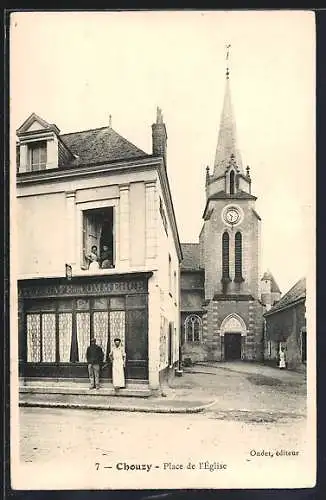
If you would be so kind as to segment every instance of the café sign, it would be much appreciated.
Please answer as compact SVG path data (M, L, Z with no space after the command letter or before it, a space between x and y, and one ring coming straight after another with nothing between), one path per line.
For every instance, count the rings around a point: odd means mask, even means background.
M62 297L67 296L88 296L125 294L142 293L147 292L147 280L131 280L122 281L75 284L68 283L64 284L48 285L32 285L24 287L19 287L19 296L23 298L50 297L54 297L58 296Z

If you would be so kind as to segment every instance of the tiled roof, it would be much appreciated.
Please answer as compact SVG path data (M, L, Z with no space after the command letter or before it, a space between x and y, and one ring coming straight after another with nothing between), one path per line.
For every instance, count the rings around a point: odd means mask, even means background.
M295 285L265 314L269 315L291 305L292 304L300 300L305 299L306 295L306 279L302 277Z
M199 243L182 243L181 246L183 255L183 259L181 263L181 270L185 269L190 270L201 270L200 263L200 250Z
M281 292L277 283L275 280L275 279L270 271L266 271L263 276L261 281L266 280L270 280L271 282L271 292L274 293L281 293Z
M136 158L147 156L147 154L123 137L110 127L104 127L95 129L59 135L63 142L73 154L80 157L65 165L60 166L75 166L79 164L90 164L108 161L120 160Z

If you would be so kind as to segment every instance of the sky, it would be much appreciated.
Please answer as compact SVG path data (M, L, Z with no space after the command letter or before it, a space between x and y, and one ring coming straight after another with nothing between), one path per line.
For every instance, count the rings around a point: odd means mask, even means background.
M213 165L225 86L226 44L232 44L229 63L232 100L236 121L239 148L244 166L251 165L252 193L257 196L256 208L262 219L262 271L270 269L284 294L299 278L313 274L315 258L315 25L313 13L301 11L205 11L169 12L64 12L48 13L24 12L12 14L10 34L10 117L11 137L15 138L15 131L32 112L57 125L62 133L108 126L110 114L114 129L146 152L151 153L151 124L155 121L157 105L162 109L168 136L168 172L179 233L181 242L197 242L203 222L202 215L205 204L205 168Z

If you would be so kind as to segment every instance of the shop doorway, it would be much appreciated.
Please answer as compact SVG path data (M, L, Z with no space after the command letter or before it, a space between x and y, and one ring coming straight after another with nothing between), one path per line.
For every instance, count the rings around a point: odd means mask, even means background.
M224 336L224 358L226 361L235 360L241 360L241 333L226 333Z

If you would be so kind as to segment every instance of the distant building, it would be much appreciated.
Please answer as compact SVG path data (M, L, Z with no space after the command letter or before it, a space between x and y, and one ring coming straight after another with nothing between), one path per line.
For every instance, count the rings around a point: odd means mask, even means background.
M181 307L182 349L183 358L189 358L193 361L252 360L263 360L263 313L279 298L280 292L274 280L272 282L273 291L268 295L270 283L269 279L260 281L261 233L261 219L255 208L256 197L252 192L252 180L249 166L244 168L240 152L237 145L236 125L231 100L229 69L227 70L225 92L214 164L211 173L209 167L206 168L206 204L203 215L203 226L199 236L199 243L182 243L184 258L181 267Z
M280 349L285 347L287 365L289 369L294 369L299 367L306 363L307 355L306 310L305 304L306 298L306 280L303 278L298 281L279 301L264 314L265 322L265 333L264 337L265 355L265 359L276 364L278 362Z
M167 133L161 112L158 108L156 123L152 125L153 154L147 154L116 132L111 126L60 135L59 128L33 113L17 131L17 189L16 220L18 236L16 265L18 274L19 332L19 360L20 376L26 381L41 379L87 378L85 353L91 337L95 337L104 350L106 360L114 337L121 337L127 353L126 380L143 380L152 390L156 390L169 369L175 366L179 358L179 266L182 256L167 173L166 158ZM100 262L90 265L92 246Z

